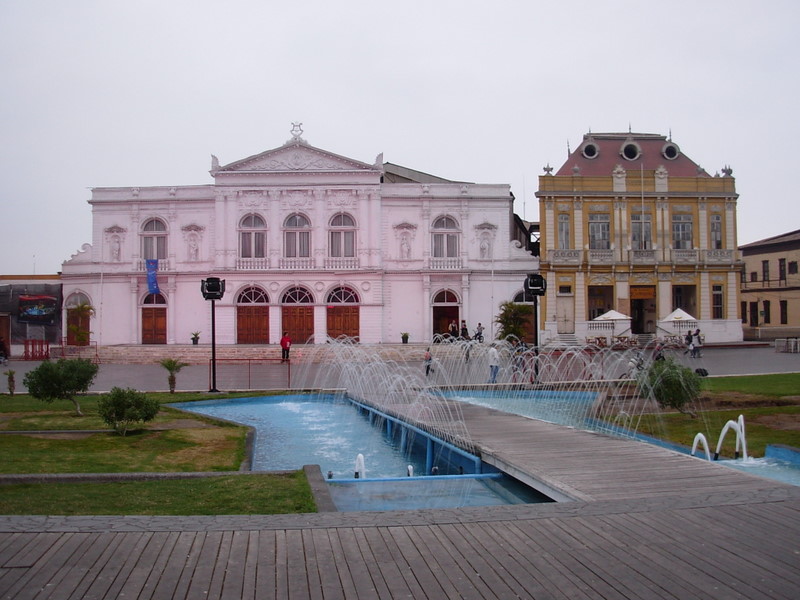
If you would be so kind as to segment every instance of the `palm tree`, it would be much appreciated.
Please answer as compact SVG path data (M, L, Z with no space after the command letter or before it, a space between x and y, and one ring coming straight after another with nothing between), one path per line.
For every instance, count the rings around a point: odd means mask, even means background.
M89 339L91 332L89 329L90 319L95 312L95 308L88 302L80 302L80 303L68 308L68 331L73 337L75 345L82 346L88 345Z
M514 302L507 301L500 304L500 311L495 320L499 327L498 338L503 339L510 337L514 337L521 340L525 333L524 329L533 310L532 305L514 303Z
M167 370L169 374L168 378L169 392L171 393L175 393L176 375L184 366L188 366L188 363L185 363L173 358L166 358L161 360L159 364Z

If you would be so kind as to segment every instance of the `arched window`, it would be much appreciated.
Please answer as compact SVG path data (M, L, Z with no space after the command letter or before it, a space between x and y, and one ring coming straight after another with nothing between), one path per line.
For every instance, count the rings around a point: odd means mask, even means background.
M313 297L307 289L300 287L294 287L285 292L282 298L282 304L295 304L312 303L314 302Z
M329 244L329 256L334 258L351 257L355 257L355 221L350 215L343 213L332 216L330 221Z
M434 258L453 258L458 256L459 252L459 241L460 233L457 223L452 217L446 216L441 216L433 224L432 251Z
M359 298L356 292L350 288L346 287L339 287L332 290L328 295L326 302L330 304L340 304L359 303Z
M262 289L255 287L248 287L240 293L237 299L237 304L265 304L269 303L269 297Z
M240 258L262 258L266 257L266 224L264 220L261 216L254 214L250 214L245 216L240 222L239 228Z
M167 259L167 228L164 222L159 219L152 218L145 222L141 231L141 251L143 259Z
M533 303L534 299L533 295L528 292L522 291L517 293L514 299L514 303Z
M453 304L459 302L459 298L455 293L450 290L442 290L435 295L433 302L435 304Z
M284 256L287 258L310 257L310 224L308 220L305 216L298 214L293 214L288 217L284 223Z
M83 305L91 305L90 301L87 295L81 292L75 292L69 296L64 305L69 309L77 307Z
M149 294L143 299L143 304L148 305L166 305L166 299L162 294L158 293L159 294Z

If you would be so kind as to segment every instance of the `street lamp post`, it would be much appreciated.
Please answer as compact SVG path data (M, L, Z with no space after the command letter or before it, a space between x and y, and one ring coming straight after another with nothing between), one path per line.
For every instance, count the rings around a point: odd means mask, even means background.
M216 385L216 346L215 323L215 300L221 300L224 295L225 289L225 281L215 277L210 277L201 281L201 289L204 299L211 301L211 338L212 350L211 359L212 373L211 386L208 392L218 392Z
M546 293L547 283L543 276L537 273L531 273L526 278L524 284L524 290L533 296L533 329L534 351L534 379L538 381L539 370L538 357L539 350L538 297L542 296Z

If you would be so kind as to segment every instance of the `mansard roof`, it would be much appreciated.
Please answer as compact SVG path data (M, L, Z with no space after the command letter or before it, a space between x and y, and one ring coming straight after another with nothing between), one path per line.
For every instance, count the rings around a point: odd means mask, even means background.
M352 173L356 172L381 174L382 170L381 155L376 160L376 164L371 165L312 146L297 136L280 147L221 166L219 164L217 158L212 155L212 168L210 172L214 178L228 174L239 175L253 173L261 174L272 173Z
M711 177L706 171L682 152L680 148L671 139L659 134L637 133L589 133L584 135L581 144L569 154L567 161L556 172L556 176L568 176L577 175L595 177L610 177L618 164L628 172L642 170L653 171L663 166L670 176L683 177Z

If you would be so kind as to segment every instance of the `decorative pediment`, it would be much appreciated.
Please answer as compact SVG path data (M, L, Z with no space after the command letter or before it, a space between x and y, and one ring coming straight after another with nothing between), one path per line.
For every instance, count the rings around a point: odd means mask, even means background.
M298 172L351 172L355 171L368 172L380 172L380 168L313 147L300 139L293 139L281 147L222 166L220 166L216 157L212 157L212 168L210 173L214 176L223 175L227 173L258 173L273 172L277 173Z

